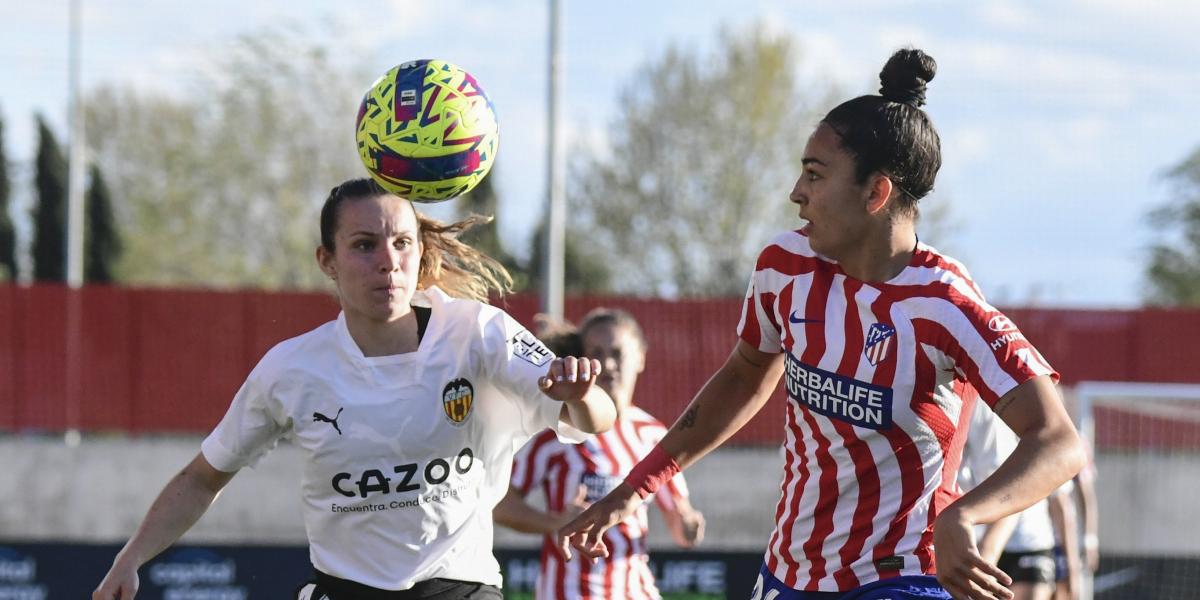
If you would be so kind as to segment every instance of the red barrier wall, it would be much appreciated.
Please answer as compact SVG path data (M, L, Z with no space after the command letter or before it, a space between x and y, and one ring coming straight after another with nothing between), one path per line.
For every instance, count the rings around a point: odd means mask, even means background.
M332 297L325 294L133 289L93 286L74 292L80 332L75 353L79 365L78 402L70 402L68 323L71 319L72 295L64 286L0 286L0 431L60 430L73 426L89 431L170 432L209 430L220 418L243 379L262 354L274 344L335 317L338 309ZM1006 311L1060 372L1066 385L1083 380L1200 383L1200 310L1076 310L1023 308ZM611 297L576 297L567 299L566 317L577 322L589 309L606 304L628 310L643 324L650 349L635 401L669 424L733 348L741 302L735 299L670 301ZM783 395L778 392L768 405L733 441L745 444L777 443L782 437ZM498 303L521 322L531 324L538 299L520 294Z

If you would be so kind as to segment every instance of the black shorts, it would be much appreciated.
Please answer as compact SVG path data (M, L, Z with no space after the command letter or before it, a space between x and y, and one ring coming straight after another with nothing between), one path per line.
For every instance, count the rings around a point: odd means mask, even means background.
M437 578L419 582L408 590L396 591L383 590L317 572L314 580L301 586L296 595L297 600L502 600L503 596L500 590L496 587L480 583Z
M1023 552L1003 552L996 565L1011 577L1014 583L1053 583L1056 579L1056 567L1053 550L1048 549L1043 551Z

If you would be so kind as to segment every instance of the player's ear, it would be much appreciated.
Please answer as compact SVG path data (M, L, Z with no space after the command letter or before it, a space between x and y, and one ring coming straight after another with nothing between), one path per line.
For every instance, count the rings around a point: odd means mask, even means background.
M874 215L878 214L886 209L891 203L893 191L898 191L890 177L880 172L876 172L869 177L867 188L866 209L869 214Z
M333 253L328 250L322 245L318 245L315 253L315 257L319 267L325 275L331 279L336 281L337 276L333 258Z

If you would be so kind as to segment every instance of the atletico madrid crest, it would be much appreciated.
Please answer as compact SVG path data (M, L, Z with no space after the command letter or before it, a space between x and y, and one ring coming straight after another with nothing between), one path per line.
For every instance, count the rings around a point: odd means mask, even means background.
M455 425L461 425L469 416L473 403L473 387L467 379L459 378L448 383L443 390L443 406L446 417Z
M867 333L865 344L864 353L869 363L873 366L877 366L888 357L891 344L895 336L895 329L887 324L879 323L874 323L870 327Z

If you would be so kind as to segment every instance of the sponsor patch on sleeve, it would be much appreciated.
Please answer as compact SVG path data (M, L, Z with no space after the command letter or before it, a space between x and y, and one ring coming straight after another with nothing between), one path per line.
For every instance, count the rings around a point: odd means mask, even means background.
M545 365L554 355L549 349L528 330L522 330L516 334L509 340L514 356L522 359L538 367Z

